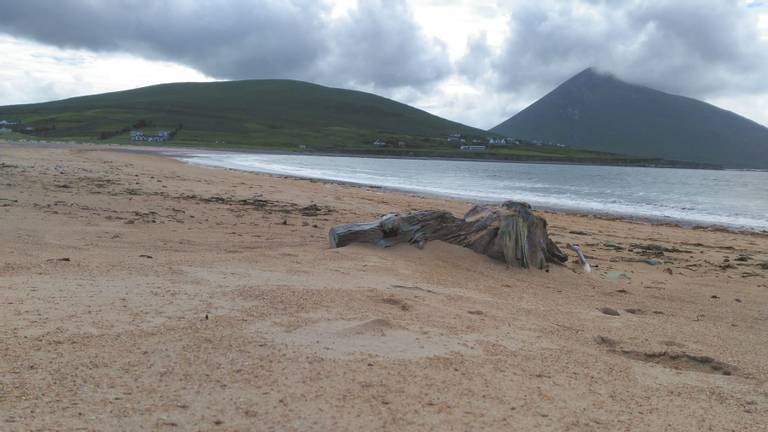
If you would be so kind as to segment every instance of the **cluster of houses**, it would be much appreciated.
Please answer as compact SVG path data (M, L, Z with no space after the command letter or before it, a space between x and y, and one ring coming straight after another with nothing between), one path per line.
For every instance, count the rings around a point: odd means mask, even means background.
M170 139L170 131L160 131L155 134L146 134L140 130L134 130L130 132L130 139L133 141L161 142L166 141Z
M510 138L502 137L491 137L483 139L478 138L472 139L470 143L467 143L467 139L460 134L456 133L448 136L447 138L447 142L460 144L459 149L465 151L480 151L487 150L488 146L493 145L503 145L516 143L516 141Z
M9 133L13 131L14 130L8 126L14 126L19 124L19 122L15 121L4 120L0 120L0 133Z
M458 145L459 150L464 151L483 151L487 150L489 146L498 145L521 145L525 143L523 140L506 137L499 137L477 138L469 139L458 133L454 133L447 136L446 141L449 143L453 143ZM565 145L556 143L535 141L529 142L538 146L548 146L565 147ZM376 139L373 143L374 146L379 147L393 146L393 142L388 142L382 139ZM407 144L400 140L397 144L398 147L403 147Z
M37 129L31 126L22 127L23 123L17 120L10 120L0 119L0 133L9 133L14 131L29 134L33 133L37 131L49 131L55 129L55 124L50 127L45 127L41 129Z
M452 143L466 143L466 139L461 136L463 135L456 133L454 134L450 134L447 138L447 142Z
M544 141L544 142L536 140L528 142L520 139L515 139L507 137L490 137L486 139L473 139L468 145L465 139L461 138L459 142L461 143L459 149L465 151L480 151L487 150L488 146L497 145L522 145L527 143L539 146L545 146L565 148L565 144ZM455 141L460 135L457 134L449 136L448 141Z

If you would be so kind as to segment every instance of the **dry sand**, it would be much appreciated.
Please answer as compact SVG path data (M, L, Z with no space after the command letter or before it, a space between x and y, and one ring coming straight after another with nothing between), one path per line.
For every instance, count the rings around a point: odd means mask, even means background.
M551 234L558 243L579 242L597 269L584 275L575 262L546 272L515 270L465 249L436 242L421 250L407 246L382 249L360 245L329 251L326 231L335 224L370 220L385 212L445 208L461 215L471 204L351 186L192 166L159 156L130 154L94 146L49 148L0 145L0 430L352 430L505 430L668 430L765 431L768 424L768 291L768 236L701 230L547 213ZM631 244L661 244L667 251L646 251ZM654 254L661 266L637 262Z

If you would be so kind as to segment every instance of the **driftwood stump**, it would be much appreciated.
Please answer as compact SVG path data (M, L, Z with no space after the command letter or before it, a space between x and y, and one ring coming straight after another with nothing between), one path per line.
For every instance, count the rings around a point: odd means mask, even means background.
M564 263L568 258L548 236L546 220L532 212L528 204L509 201L497 206L478 205L469 210L462 220L445 211L421 211L402 215L389 214L374 222L357 224L337 225L328 232L331 249L358 242L371 243L384 247L406 242L421 248L428 240L439 240L469 248L477 252L505 262L509 265L525 268L534 267L540 269L545 269L548 263Z

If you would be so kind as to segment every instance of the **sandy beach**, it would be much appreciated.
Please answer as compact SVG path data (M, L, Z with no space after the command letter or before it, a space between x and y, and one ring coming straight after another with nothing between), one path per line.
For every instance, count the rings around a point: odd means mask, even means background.
M370 188L195 166L157 155L129 153L98 146L28 146L0 142L0 396L0 431L54 430L389 431L549 430L586 431L765 431L768 416L768 234L699 229L545 212L551 236L558 244L579 243L596 269L585 275L576 261L544 271L515 269L457 246L432 241L422 251L408 245L384 249L361 245L329 250L327 232L335 224L369 221L384 213L443 208L461 216L472 204Z

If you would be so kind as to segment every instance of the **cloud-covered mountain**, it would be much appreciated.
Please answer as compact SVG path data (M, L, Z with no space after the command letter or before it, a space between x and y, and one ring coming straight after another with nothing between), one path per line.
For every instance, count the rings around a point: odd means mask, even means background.
M666 93L642 86L626 83L610 75L597 72L590 68L576 75L516 115L495 127L491 131L519 138L555 142L578 148L676 160L684 160L740 168L768 168L768 128L743 117L698 100Z

